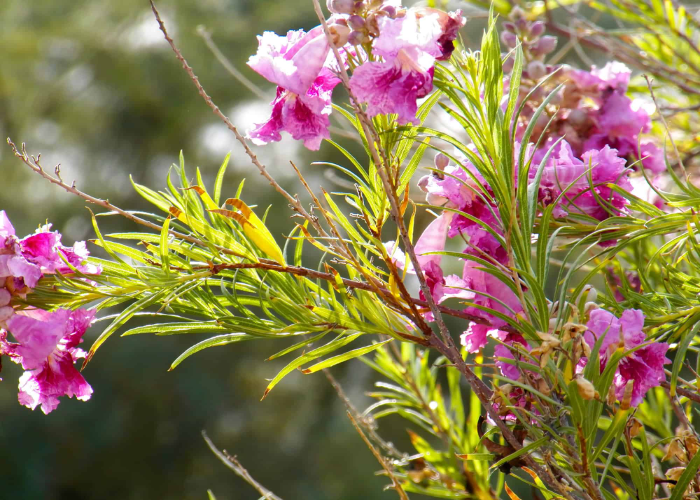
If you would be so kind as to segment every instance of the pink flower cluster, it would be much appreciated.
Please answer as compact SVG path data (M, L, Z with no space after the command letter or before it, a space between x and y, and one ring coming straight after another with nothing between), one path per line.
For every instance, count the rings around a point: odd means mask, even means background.
M427 95L433 88L433 71L436 60L449 60L459 30L466 21L459 12L450 13L428 8L403 9L399 0L389 0L385 2L368 1L328 2L328 6L334 13L328 20L330 42L321 25L306 33L302 30L289 32L284 38L269 31L258 37L259 51L249 59L248 65L266 79L277 86L277 95L272 103L272 114L266 122L256 125L248 134L253 142L260 145L281 140L281 132L285 131L297 140L302 140L308 149L318 150L323 139L330 139L329 116L332 110L331 95L340 80L337 75L340 69L331 44L339 51L344 65L353 68L350 87L356 98L367 105L367 115L396 114L401 125L416 121L417 100Z
M553 144L561 137L566 137L574 155L580 157L587 151L601 149L606 146L616 150L619 156L633 162L641 161L642 165L652 173L665 172L665 160L663 152L652 139L643 136L651 131L650 112L645 102L638 99L633 100L626 95L630 79L631 71L623 63L611 62L602 68L594 67L589 71L563 66L558 67L548 66L545 72L559 71L540 88L526 105L517 135L522 136L535 109L556 85L564 84L552 103L557 107L549 110L540 117L533 132L532 140L536 140L543 134L542 141L543 147ZM545 127L553 115L554 119L545 132ZM521 93L528 91L527 85L522 85Z
M70 274L75 270L85 274L99 274L102 269L86 261L89 255L84 242L77 242L72 248L61 245L61 234L50 230L50 225L44 226L35 233L21 239L17 238L15 230L4 211L0 211L0 356L5 355L26 369L19 382L19 402L34 410L39 404L46 415L56 408L59 402L58 397L64 395L85 401L91 397L92 388L74 367L74 362L86 354L77 346L94 318L94 311L60 309L53 312L27 308L19 309L15 299L25 299L44 274ZM16 339L16 344L7 340L8 331Z
M600 369L603 370L614 352L620 347L625 351L633 350L620 361L615 373L613 384L616 397L620 401L624 398L625 389L629 381L633 381L630 405L636 406L641 402L649 389L660 385L665 379L665 375L663 365L671 362L666 356L669 345L663 342L647 342L646 336L643 330L645 316L641 311L633 309L625 310L619 318L607 311L600 309L591 311L584 339L592 349L596 342L602 338L600 350ZM585 358L579 365L580 370L586 363Z
M463 311L475 317L462 336L462 343L469 352L476 352L485 347L490 337L498 340L494 352L497 358L513 359L512 347L518 344L528 351L531 347L523 336L506 327L506 318L515 319L524 309L514 288L486 270L482 263L489 263L508 276L509 256L502 244L504 232L499 212L490 187L475 167L464 158L461 165L451 165L446 155L437 154L433 173L420 179L418 185L427 195L427 200L431 205L443 207L443 211L424 231L416 243L415 250L434 299L439 303L451 298L461 299L466 305ZM598 220L623 213L627 200L608 186L614 183L626 190L631 190L625 159L619 157L616 150L608 146L588 151L578 159L566 141L560 141L544 166L540 184L540 199L545 205L555 203L554 217L565 217L573 213L586 215ZM663 375L663 354L666 348L665 344L653 344L634 353L621 361L615 387L622 391L626 382L636 375L634 405ZM446 243L451 237L466 242L462 275L444 275L441 265L442 257L436 253L445 251ZM393 241L385 246L398 266L410 272L415 272ZM518 379L521 373L514 364L499 359L496 363L507 378ZM630 332L627 349L636 346L645 340L639 324L626 330ZM534 177L538 165L545 153L543 149L536 151L529 147L526 156L534 156L529 176ZM597 309L592 316L592 322L608 312ZM591 323L588 327L598 335L602 334ZM611 337L604 345L605 349L614 342ZM643 366L650 368L641 380ZM646 361L646 365L639 364L639 360Z

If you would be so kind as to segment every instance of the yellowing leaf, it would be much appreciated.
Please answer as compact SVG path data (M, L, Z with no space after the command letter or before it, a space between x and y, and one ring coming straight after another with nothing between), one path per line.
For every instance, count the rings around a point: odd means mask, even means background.
M233 198L226 200L226 204L235 207L238 211L232 211L220 209L214 209L209 211L220 214L233 219L240 224L246 237L250 239L266 256L282 265L286 265L282 251L272 235L264 224L252 210L240 199Z

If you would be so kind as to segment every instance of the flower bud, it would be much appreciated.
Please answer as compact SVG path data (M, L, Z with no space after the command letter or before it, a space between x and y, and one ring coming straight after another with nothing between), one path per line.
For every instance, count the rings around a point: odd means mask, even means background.
M508 18L512 20L516 20L524 18L525 14L525 13L520 7L516 6L510 11Z
M538 56L545 55L549 54L555 50L558 42L557 38L552 36L545 36L541 38L531 46L530 51L533 55Z
M534 23L533 23L531 27L530 28L530 37L535 38L539 37L540 36L544 33L545 29L545 25L542 21L538 21Z
M4 288L0 288L0 306L7 306L10 302L12 298L11 294L8 290Z
M349 36L351 32L350 28L342 24L337 23L329 26L329 33L330 33L333 45L339 48L345 46L348 42Z
M426 193L427 193L427 187L430 181L431 177L431 175L427 175L420 178L417 185L420 190Z
M527 32L529 27L529 22L524 18L519 18L521 19L516 19L514 23L517 31L523 33L523 32Z
M0 307L0 324L1 324L6 321L11 317L12 317L14 313L14 309L10 306L2 306L4 307Z
M381 11L385 13L386 15L387 16L393 19L397 17L397 10L394 6L390 5L386 5L382 6Z
M567 121L574 127L578 127L584 124L587 118L587 113L580 109L574 109L568 114Z
M594 399L599 398L599 395L592 383L584 378L577 378L576 381L578 392L582 399L586 400L590 400Z
M450 161L448 157L442 153L438 153L435 157L434 159L434 163L436 168L442 171L448 166Z
M507 31L503 31L501 35L501 39L504 44L508 47L510 48L514 48L517 44L517 36L513 33Z
M358 15L351 15L347 20L348 25L354 30L362 30L365 26L365 19Z
M330 12L341 14L351 14L355 11L356 4L355 0L327 0L327 7Z
M591 311L592 311L599 308L599 306L594 302L586 302L584 306L584 313L585 315L589 315Z
M354 46L361 45L370 41L368 35L363 32L358 31L354 31L350 33L348 39L348 43Z
M515 32L515 25L511 22L505 22L503 25L504 29L511 32Z
M538 80L546 75L546 69L544 65L541 61L534 60L529 63L527 67L527 70L530 78L534 80Z

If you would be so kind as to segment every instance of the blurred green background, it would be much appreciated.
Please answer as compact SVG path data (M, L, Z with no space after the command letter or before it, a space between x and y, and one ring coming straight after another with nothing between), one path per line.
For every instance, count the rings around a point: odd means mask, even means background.
M5 362L0 383L0 497L19 499L204 499L208 488L221 500L258 498L254 491L216 459L199 434L205 429L218 445L237 455L259 481L285 498L386 498L392 495L381 491L386 479L372 475L380 468L346 419L344 409L323 375L291 374L263 403L259 400L267 383L286 361L262 363L278 346L262 342L205 351L168 374L169 363L201 336L112 338L84 373L95 393L88 403L65 399L49 417L17 404L18 366ZM205 105L161 36L146 0L3 0L0 5L0 136L27 143L30 153L42 153L42 163L50 169L60 162L64 179L75 179L79 188L129 209L147 208L130 187L129 176L156 189L164 186L167 170L182 149L191 169L198 164L211 182L226 153L233 152L226 187L232 196L240 180L247 178L244 197L249 204L273 205L272 231L280 236L292 227L285 201L267 186L248 162L230 134ZM257 46L255 35L266 29L280 32L317 25L310 0L161 0L158 5L170 30L213 98L242 130L267 117L268 106L235 81L216 60L197 33L197 26L205 25L223 52L273 99L273 88L244 66ZM0 149L0 209L6 210L21 236L31 232L48 218L64 236L64 243L93 237L86 204L35 176L2 145ZM328 144L316 157L288 139L257 151L274 175L292 190L297 190L289 159L305 170L312 185L319 186L324 173L310 161L337 158ZM361 403L373 377L362 363L355 362L334 372L354 399ZM138 229L123 219L101 219L105 231ZM99 326L88 332L86 346L96 337Z

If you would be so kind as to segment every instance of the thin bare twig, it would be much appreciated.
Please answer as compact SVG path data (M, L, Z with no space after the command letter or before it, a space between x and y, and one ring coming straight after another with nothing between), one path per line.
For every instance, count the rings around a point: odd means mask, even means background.
M202 430L202 435L205 441L213 453L229 468L234 471L237 475L243 479L267 500L282 500L282 499L256 481L237 459L235 456L231 456L226 450L219 450L208 436L206 432Z
M256 85L234 66L229 59L225 56L214 42L209 31L203 26L197 26L197 34L202 38L209 49L222 66L240 83L243 85L254 94L261 99L266 100L269 98L261 88Z
M387 442L379 436L375 429L376 425L373 418L363 416L352 403L347 396L339 382L333 376L327 368L322 371L336 392L339 398L344 404L348 413L350 413L357 422L361 423L372 439L380 445L384 450L395 458L401 460L405 459L406 455L402 454L391 442Z
M233 270L238 269L262 269L318 279L334 282L336 278L335 275L308 268L297 266L285 266L270 260L262 259L258 262L225 264L217 264L210 267L192 268L195 270L210 270L213 275L227 269ZM385 288L378 288L374 285L345 278L341 278L345 287L377 293L385 297L393 297L390 291ZM455 317L471 321L489 326L492 326L488 320L454 309L439 304L438 309L443 313ZM411 302L416 305L425 308L428 306L427 301L411 297ZM503 330L514 331L508 326L498 327ZM426 339L420 339L422 344L427 345ZM401 310L402 314L407 314L406 310Z
M359 426L357 422L348 410L347 415L365 443L388 475L392 482L392 486L402 500L409 500L407 495L389 465L381 454L366 436Z
M62 188L68 192L83 199L89 203L97 205L122 216L136 223L150 228L160 232L162 228L161 226L136 216L114 205L107 200L94 197L77 189L74 181L69 185L60 178L60 170L57 166L56 170L57 176L55 177L44 170L40 162L40 155L34 156L28 154L24 142L19 149L8 136L7 141L16 156L35 172L50 182ZM169 234L175 237L208 249L207 243L206 243L192 236L181 233L173 230L169 230ZM240 257L245 259L245 257L227 248L215 245L212 245L218 250L223 253Z

